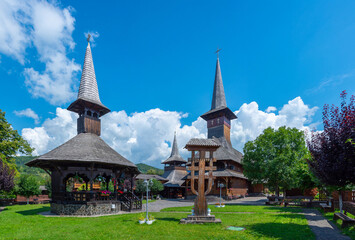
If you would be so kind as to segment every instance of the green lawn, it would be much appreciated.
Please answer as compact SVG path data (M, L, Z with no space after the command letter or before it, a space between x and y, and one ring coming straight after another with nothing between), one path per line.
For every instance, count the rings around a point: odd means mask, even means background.
M302 215L290 212L282 213L282 209L271 207L245 206L233 206L233 208L239 212L255 212L253 213L216 213L215 215L222 220L222 224L186 225L179 224L180 219L188 215L185 213L167 212L153 213L157 221L150 225L139 225L137 221L140 213L100 217L45 217L37 214L38 212L49 211L49 205L18 205L9 207L0 213L0 239L110 239L224 239L314 239L314 236L307 224L306 220ZM226 230L226 226L241 226L247 230L239 232ZM271 213L263 213L263 211L269 212Z
M339 229L340 229L343 234L348 235L351 239L355 240L355 226L353 226L346 228L342 229L341 226L342 222L341 220L333 221L334 212L323 213L325 212L321 209L318 210L329 220L336 224ZM355 216L348 213L347 215L353 218L355 218ZM336 212L339 212L338 208Z

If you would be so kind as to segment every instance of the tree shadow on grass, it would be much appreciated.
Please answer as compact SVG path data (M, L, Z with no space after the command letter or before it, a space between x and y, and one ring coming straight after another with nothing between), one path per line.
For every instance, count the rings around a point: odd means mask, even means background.
M165 221L180 222L180 218L174 218L170 217L172 218L167 217L163 218L165 217L157 217L156 219L158 220Z
M270 210L270 212L286 212L295 213L302 212L302 209L301 208L297 208L283 207L273 207L269 206L271 207L265 207L265 212L269 212L267 211Z
M31 215L36 215L41 212L43 212L50 211L50 207L40 207L42 208L30 209L32 210L19 211L15 212L26 216Z
M313 239L313 233L312 233L307 225L302 225L291 223L257 223L259 224L254 224L246 226L246 229L252 232L253 232L258 236L270 237L272 238L285 240L306 239Z

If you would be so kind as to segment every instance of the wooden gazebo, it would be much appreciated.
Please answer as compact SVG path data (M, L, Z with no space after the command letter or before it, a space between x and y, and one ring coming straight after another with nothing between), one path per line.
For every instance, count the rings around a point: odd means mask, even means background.
M77 128L78 135L51 151L25 164L31 167L38 167L44 169L51 177L52 191L51 212L62 215L94 215L109 214L124 210L140 209L142 207L141 202L133 193L133 179L139 172L135 164L123 157L102 140L100 136L101 132L101 122L100 117L111 111L102 104L100 100L90 46L89 42L86 51L79 91L77 100L72 103L68 108L68 110L78 113ZM80 178L85 184L85 188L78 191L67 191L67 182L69 178ZM109 190L109 181L113 184L113 191L99 191L94 189L93 185L98 177L101 181L101 186L105 186L103 190Z

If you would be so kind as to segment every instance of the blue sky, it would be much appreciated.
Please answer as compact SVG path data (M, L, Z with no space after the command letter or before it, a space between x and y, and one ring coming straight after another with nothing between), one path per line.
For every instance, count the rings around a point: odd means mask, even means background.
M23 134L23 129L41 129L47 133L49 139L58 139L37 153L41 154L72 136L57 137L54 123L60 109L65 109L76 96L86 47L85 32L97 33L92 46L94 64L99 87L101 101L113 111L118 113L124 109L126 119L135 114L151 114L150 110L159 109L159 114L174 113L176 125L167 127L162 122L160 128L176 129L181 132L180 149L188 137L205 134L205 123L197 118L210 109L216 59L215 50L222 47L220 57L222 74L228 105L233 111L242 111L241 106L246 103L244 113L248 112L251 119L241 117L240 121L256 121L254 126L238 125L234 131L244 131L248 126L253 133L243 137L235 135L234 143L239 151L246 140L251 140L267 126L259 124L264 115L272 118L272 111L264 112L269 106L275 107L274 115L289 119L270 126L278 127L282 123L289 126L316 128L321 131L321 109L324 103L338 104L340 91L345 90L350 94L355 94L355 1L251 1L140 1L74 1L46 2L31 0L28 4L5 0L1 5L2 12L0 19L0 77L2 84L2 93L0 97L0 107L13 127ZM160 134L155 152L141 151L145 130L135 136L133 126L126 123L132 133L122 134L121 146L130 141L142 142L140 146L132 147L126 154L135 162L148 160L156 164L168 154L173 132ZM119 152L126 147L118 147L109 139L121 136L107 134L102 137ZM291 114L300 115L301 122L289 121ZM257 103L258 115L251 112L253 102ZM32 135L31 144L36 145L37 137ZM32 110L31 114L20 112L28 108ZM59 116L58 131L62 131ZM198 129L195 133L188 127ZM76 126L70 125L71 132Z

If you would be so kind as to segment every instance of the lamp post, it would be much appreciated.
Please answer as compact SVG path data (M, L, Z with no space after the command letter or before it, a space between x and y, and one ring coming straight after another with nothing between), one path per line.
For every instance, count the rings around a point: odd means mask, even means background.
M144 184L146 185L146 221L148 221L148 198L149 186L152 185L152 179L146 180L148 179L144 180Z
M222 189L224 186L224 184L219 182L218 181L218 186L220 189L220 206L221 208L222 195L221 196L222 190Z

